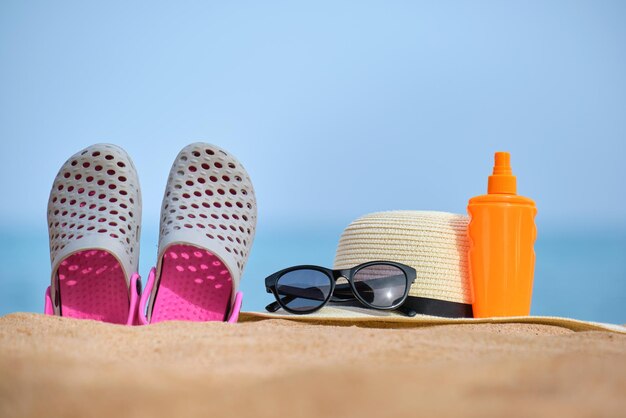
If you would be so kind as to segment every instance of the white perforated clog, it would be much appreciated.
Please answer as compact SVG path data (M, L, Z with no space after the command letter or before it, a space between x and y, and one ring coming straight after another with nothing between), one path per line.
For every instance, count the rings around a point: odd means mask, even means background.
M139 277L137 273L138 267L141 214L141 196L136 170L128 154L118 146L107 144L95 144L72 156L61 168L54 181L48 203L48 219L50 255L52 267L51 284L46 293L46 314L89 319L129 325L137 322L136 308L138 300Z
M151 271L140 305L139 313L142 323L155 323L170 320L236 322L243 297L238 290L239 282L249 254L255 234L257 211L253 186L245 169L233 156L216 146L203 143L194 143L181 150L171 168L161 209L160 232L157 267ZM148 313L145 318L146 304Z

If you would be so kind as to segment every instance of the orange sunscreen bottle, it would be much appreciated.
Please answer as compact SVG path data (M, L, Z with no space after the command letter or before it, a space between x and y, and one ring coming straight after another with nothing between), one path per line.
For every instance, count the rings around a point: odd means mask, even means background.
M531 303L535 259L534 244L536 237L536 227L534 221L537 210L533 200L517 195L516 177L512 174L509 152L496 152L493 172L488 181L488 194L471 198L468 205L468 212L470 219L468 230L470 241L469 259L470 265L470 274L473 291L473 315L478 318L500 316L529 316Z

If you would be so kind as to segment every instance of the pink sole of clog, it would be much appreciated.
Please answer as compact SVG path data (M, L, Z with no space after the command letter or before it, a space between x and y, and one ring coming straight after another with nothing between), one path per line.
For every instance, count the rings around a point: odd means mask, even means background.
M151 323L174 320L191 321L226 321L225 315L228 311L232 288L232 279L227 269L219 259L209 251L190 245L180 245L170 246L165 252L162 262L160 284L152 312Z
M89 319L121 324L127 324L129 313L129 297L126 283L122 269L115 257L106 251L98 250L87 250L73 254L61 262L57 272L59 295L62 316L83 319Z

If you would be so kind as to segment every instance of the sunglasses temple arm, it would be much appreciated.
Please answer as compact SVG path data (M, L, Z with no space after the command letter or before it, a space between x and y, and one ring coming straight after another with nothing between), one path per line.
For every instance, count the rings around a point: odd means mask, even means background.
M276 301L274 301L266 306L265 308L267 311L272 313L275 312L281 308L280 304Z
M285 295L281 295L281 301L284 305L298 298L305 298L305 299L322 301L326 299L320 291L313 288L303 289L295 288L284 286L284 289L288 289L289 294ZM281 304L277 301L275 301L267 305L265 308L268 312L275 312L281 308Z
M416 311L408 307L404 306L401 306L397 308L397 310L406 316L410 317L414 317L417 313ZM265 308L267 311L272 313L277 311L281 308L280 304L276 301L267 305ZM337 300L337 302L350 300L347 298L343 299ZM354 297L350 298L354 300ZM284 302L288 304L288 301ZM292 299L294 298L289 298Z
M356 299L351 290L349 285L338 285L335 289L335 293L334 291L332 302L344 302ZM408 317L413 317L418 313L413 309L406 306L402 305L395 310L403 314ZM338 287L342 286L342 288Z
M274 301L266 306L265 309L269 312L273 313L281 309L281 305L278 301ZM286 304L296 299L296 296L292 296L286 295L282 297L281 301Z
M341 302L356 299L349 284L345 283L336 286L333 295L333 302ZM396 308L397 311L403 314L408 317L412 317L416 316L417 312L413 309L405 305L401 305L400 307Z
M333 297L332 301L340 301L351 300L356 299L349 284L345 283L346 284L340 284L335 287L332 297Z
M413 317L416 316L417 312L413 309L407 306L402 305L396 309L398 311L409 317Z

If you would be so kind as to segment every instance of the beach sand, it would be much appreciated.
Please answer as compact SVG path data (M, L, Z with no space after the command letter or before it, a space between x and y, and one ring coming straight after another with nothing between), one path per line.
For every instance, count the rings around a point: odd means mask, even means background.
M523 324L492 324L452 325L401 329L311 325L276 319L235 324L171 322L134 328L89 321L19 313L0 317L0 417L232 417L437 416L552 416L626 416L626 336L604 332L575 332L554 326Z

